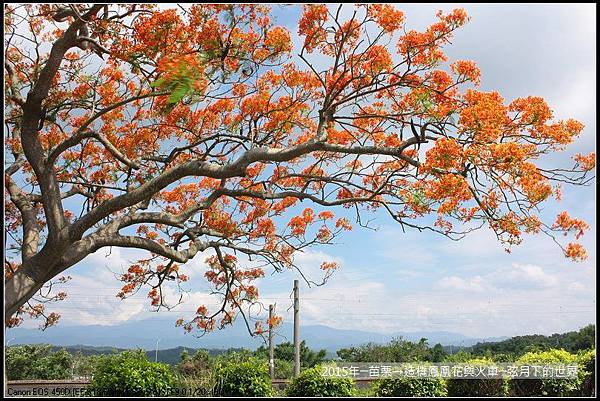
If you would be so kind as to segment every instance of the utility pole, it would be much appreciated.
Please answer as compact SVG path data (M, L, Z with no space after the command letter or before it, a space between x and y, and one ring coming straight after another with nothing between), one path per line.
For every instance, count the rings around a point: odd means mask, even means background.
M269 306L269 330L268 334L269 350L269 373L272 381L275 377L274 366L274 354L273 331L273 326L272 322L274 307L271 303Z
M300 338L299 315L299 295L298 280L294 280L294 287L293 291L294 295L294 333L293 337L294 343L294 377L297 377L300 373Z

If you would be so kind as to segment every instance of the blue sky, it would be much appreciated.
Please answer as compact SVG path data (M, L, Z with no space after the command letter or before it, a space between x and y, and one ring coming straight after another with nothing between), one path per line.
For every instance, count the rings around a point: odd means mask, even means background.
M508 255L487 230L480 230L457 243L432 233L404 232L383 213L372 214L377 231L356 228L340 238L335 246L316 248L298 257L297 262L312 277L319 278L319 264L324 260L338 260L342 266L325 286L316 288L302 287L302 323L322 324L338 328L367 330L388 333L396 331L445 330L472 336L507 336L520 334L563 332L594 322L596 248L595 185L583 188L564 187L562 202L547 205L542 213L550 223L558 211L566 210L590 223L591 229L582 239L589 252L588 261L576 263L565 260L559 248L547 237L531 237ZM595 149L596 96L595 5L451 5L422 4L397 6L405 13L407 28L421 30L434 21L437 9L465 8L473 19L455 34L453 44L444 48L450 60L468 59L477 61L482 73L481 90L497 90L509 101L519 96L540 95L548 101L557 118L574 117L586 125L583 136L563 153L552 155L545 163L571 165L570 157L577 152L586 153ZM64 314L62 324L116 324L127 320L186 316L201 303L215 301L207 294L208 286L202 277L205 268L202 254L186 265L191 278L189 299L174 311L156 314L148 311L150 302L143 295L121 302L114 297L120 286L112 275L140 255L137 251L113 249L110 254L101 250L70 271L72 277L70 298L54 308ZM259 286L263 299L277 303L277 310L290 322L289 296L295 274L289 272L261 278ZM287 26L295 35L300 6L273 6L278 24Z

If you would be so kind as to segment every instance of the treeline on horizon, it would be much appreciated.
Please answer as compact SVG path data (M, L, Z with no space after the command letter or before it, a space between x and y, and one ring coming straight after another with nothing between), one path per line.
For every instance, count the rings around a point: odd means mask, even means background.
M548 336L536 334L532 335L516 336L502 341L478 343L472 346L443 346L439 344L430 345L425 338L415 342L405 340L399 337L392 339L387 344L373 343L367 343L354 347L342 348L337 351L337 358L347 361L360 362L387 362L424 361L439 362L450 359L463 359L469 355L476 356L492 357L496 360L513 360L529 352L544 351L551 349L563 349L572 353L584 350L595 348L595 324L590 324L578 330L564 333L556 333ZM192 355L201 349L213 357L235 353L250 353L260 356L267 356L268 352L267 348L261 346L255 352L239 347L224 349L209 349L201 348L181 347L159 350L157 361L174 365L181 363L182 353ZM125 351L125 349L113 347L78 346L50 346L50 352L56 352L63 349L73 355L89 356L111 354ZM290 343L281 343L276 346L276 359L293 360L293 349ZM327 350L311 351L303 342L301 350L307 354L307 358L313 358L315 363L329 359ZM154 360L157 355L155 350L145 350L148 360ZM319 357L308 356L313 354Z

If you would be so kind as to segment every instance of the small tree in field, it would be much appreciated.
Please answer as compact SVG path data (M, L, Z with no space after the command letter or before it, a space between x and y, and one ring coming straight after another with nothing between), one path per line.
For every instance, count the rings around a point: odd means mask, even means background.
M266 268L280 271L295 267L294 256L311 245L331 243L338 234L353 227L339 209L355 212L358 225L366 225L361 217L366 211L382 210L404 228L433 230L456 240L479 227L489 227L507 247L520 243L523 233L573 232L578 239L588 227L586 223L561 212L556 221L543 223L538 216L539 205L559 195L559 183L586 184L595 165L595 155L575 155L572 165L547 169L538 163L545 154L562 150L582 132L584 126L575 120L555 121L548 105L539 97L518 98L507 104L499 93L477 91L481 73L473 61L455 61L446 66L442 47L469 18L463 10L437 14L437 21L423 32L405 29L403 13L391 5L360 5L349 14L325 5L305 5L298 25L301 47L293 49L290 31L273 25L267 5L198 5L160 9L151 5L26 5L5 6L5 153L9 162L5 170L6 219L5 320L9 326L19 324L24 316L43 317L47 327L60 317L46 311L44 301L64 299L66 293L49 291L54 282L68 280L67 271L95 251L110 247L136 248L148 254L121 274L123 298L143 289L156 309L169 305L163 294L167 284L178 287L188 279L191 259L200 252L208 252L206 277L223 300L215 310L199 304L196 315L177 321L187 330L204 332L227 324L259 299L253 280L264 276ZM584 259L585 250L575 242L562 248L569 258ZM338 266L332 261L322 261L325 278ZM264 326L247 324L252 333L261 333Z

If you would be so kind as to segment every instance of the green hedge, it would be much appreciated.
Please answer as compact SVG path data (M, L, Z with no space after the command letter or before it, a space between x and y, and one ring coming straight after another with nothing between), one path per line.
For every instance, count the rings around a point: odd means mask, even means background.
M595 391L595 350L590 350L582 353L578 355L578 364L581 383L579 392L578 396L590 397L594 395Z
M220 362L216 367L216 383L214 393L215 396L230 396L259 397L272 396L273 392L271 380L269 375L268 364L264 361L254 358L250 358L240 362Z
M354 382L351 378L333 377L329 377L322 375L322 370L319 365L301 372L299 376L293 379L286 390L286 395L294 397L350 397L355 395L355 386Z
M142 350L133 352L128 351L105 358L96 367L92 381L88 389L90 395L99 396L163 396L172 394L174 384L174 376L169 366L165 364L148 361L146 354Z
M448 396L465 397L499 397L506 396L508 388L507 380L501 379L464 379L454 378L452 379L447 379L446 382ZM476 359L469 359L464 363L468 365L479 366L488 366L494 364L493 360L486 358L478 358Z
M559 378L537 379L511 379L509 382L509 394L512 396L529 397L534 396L570 396L574 395L579 391L582 381L581 377L571 379ZM516 361L517 364L532 365L571 364L577 363L577 356L572 354L565 350L561 349L551 349L551 350L540 352L530 352L524 355Z
M420 378L414 377L390 377L377 380L374 384L374 393L376 396L391 397L442 397L448 396L445 381L438 378L430 378L426 377Z

